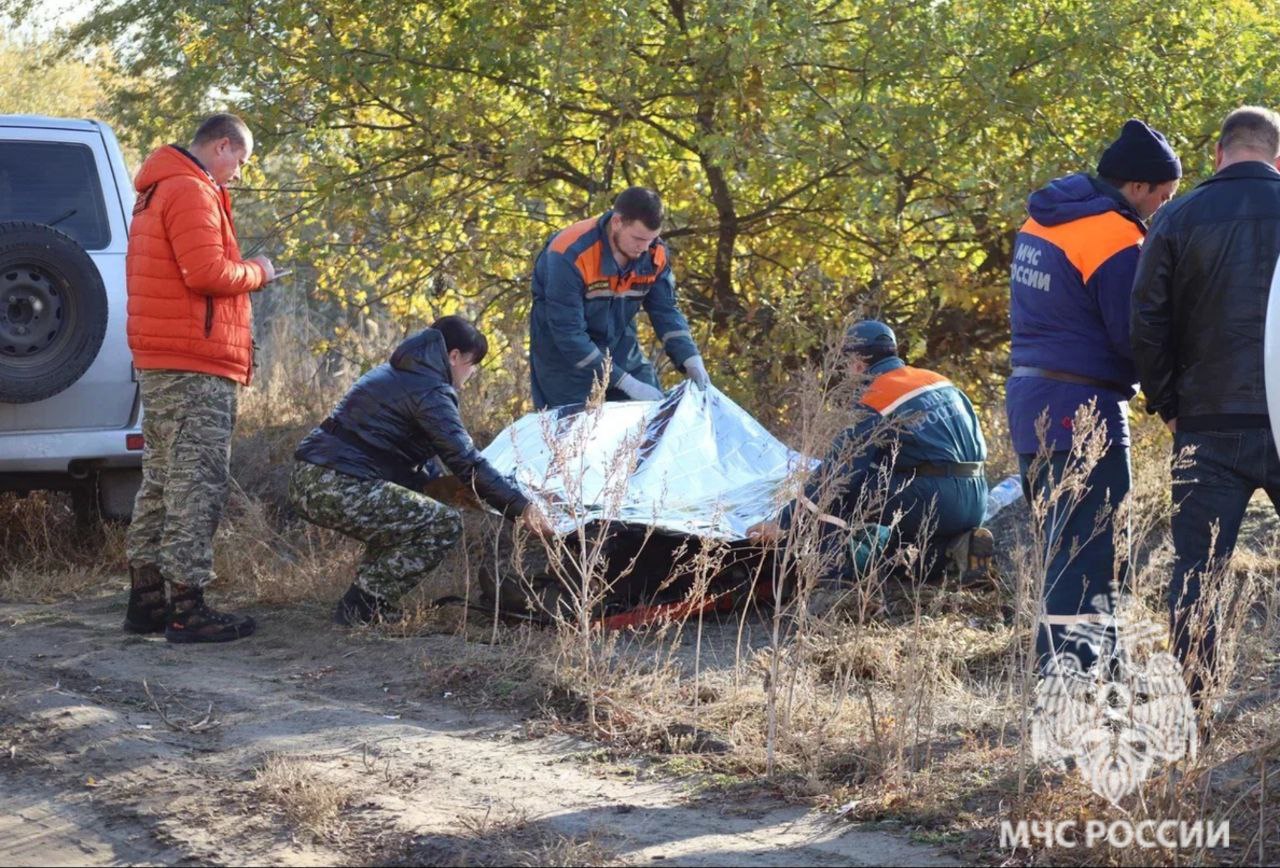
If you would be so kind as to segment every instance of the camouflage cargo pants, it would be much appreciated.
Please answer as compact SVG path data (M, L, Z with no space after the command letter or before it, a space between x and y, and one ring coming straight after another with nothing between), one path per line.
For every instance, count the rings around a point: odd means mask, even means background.
M383 480L364 480L302 461L296 461L290 484L290 499L295 508L311 522L365 542L367 548L357 569L356 584L363 590L392 604L413 588L442 561L448 550L458 542L462 532L462 520L457 510L410 489Z
M228 495L230 442L236 417L238 384L220 376L178 371L143 370L139 372L144 418L143 476L127 538L127 555L131 566L156 565L168 580L202 587L214 579L212 542Z

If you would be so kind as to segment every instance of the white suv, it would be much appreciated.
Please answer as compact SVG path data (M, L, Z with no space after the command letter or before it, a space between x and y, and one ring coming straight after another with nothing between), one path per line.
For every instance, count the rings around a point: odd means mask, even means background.
M108 518L128 518L140 478L142 447L140 395L126 338L125 254L134 193L116 138L108 127L95 121L0 115L0 491L69 490L82 517L98 512Z

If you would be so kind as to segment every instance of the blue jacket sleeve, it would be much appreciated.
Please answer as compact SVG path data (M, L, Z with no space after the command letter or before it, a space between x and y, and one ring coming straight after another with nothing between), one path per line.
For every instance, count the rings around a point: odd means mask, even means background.
M838 509L842 504L853 501L885 456L885 444L877 442L875 431L882 418L879 413L860 404L859 410L865 414L863 418L837 435L822 461L811 475L804 488L803 499L816 505L825 491L832 510ZM805 507L793 500L782 511L777 522L785 529L790 527L796 509Z
M604 354L588 335L583 303L585 291L585 282L580 271L568 257L547 249L540 258L536 267L542 271L544 293L552 339L556 347L571 364L598 377L604 366ZM624 373L615 365L611 370L609 386L615 385Z
M694 343L687 320L676 306L675 283L673 273L668 263L644 299L643 304L655 331L666 352L676 366L683 367L685 361L699 352Z
M1087 284L1096 300L1104 322L1108 340L1113 351L1124 359L1131 360L1133 356L1130 338L1131 302L1140 252L1140 248L1134 245L1117 252L1096 269Z

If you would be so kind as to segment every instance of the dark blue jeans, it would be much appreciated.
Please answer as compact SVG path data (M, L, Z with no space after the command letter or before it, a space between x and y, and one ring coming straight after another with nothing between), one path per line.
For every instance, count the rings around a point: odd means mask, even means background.
M1270 429L1251 429L1234 431L1177 432L1174 439L1175 455L1188 446L1196 449L1187 467L1173 470L1173 494L1175 510L1172 526L1175 554L1173 576L1169 590L1170 621L1175 650L1191 676L1189 680L1193 695L1198 695L1202 687L1202 676L1213 670L1216 627L1210 608L1201 605L1202 581L1221 582L1225 565L1232 555L1247 504L1259 487L1264 490L1280 513L1280 460Z
M1113 444L1093 469L1087 481L1088 489L1071 510L1064 496L1047 512L1045 533L1047 568L1045 578L1044 608L1045 622L1036 626L1038 665L1042 674L1048 672L1052 661L1068 655L1078 661L1082 670L1090 669L1102 654L1109 654L1115 643L1115 629L1102 625L1114 612L1118 594L1127 583L1128 539L1121 541L1123 557L1117 567L1113 520L1116 510L1130 489L1131 479L1128 447ZM1025 497L1049 497L1066 472L1069 451L1053 452L1049 464L1034 479L1030 478L1034 455L1019 455ZM1101 513L1110 505L1111 513L1099 526Z

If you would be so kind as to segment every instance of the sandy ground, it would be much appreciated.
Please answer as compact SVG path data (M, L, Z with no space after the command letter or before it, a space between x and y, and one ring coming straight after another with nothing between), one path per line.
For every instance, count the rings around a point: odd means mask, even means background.
M956 864L945 853L880 830L856 827L766 796L694 798L685 785L651 775L643 763L603 765L586 760L592 746L560 736L536 737L513 715L471 713L446 697L425 692L422 666L457 649L458 639L442 636L406 640L347 633L326 623L319 612L258 611L260 634L227 646L183 647L120 632L124 595L118 593L50 606L0 604L0 864L490 864L515 841L544 856L549 845L589 842L608 858L629 864L716 865L803 865ZM301 826L265 794L256 773L271 755L285 756L346 803L337 819L316 832Z

